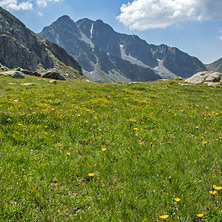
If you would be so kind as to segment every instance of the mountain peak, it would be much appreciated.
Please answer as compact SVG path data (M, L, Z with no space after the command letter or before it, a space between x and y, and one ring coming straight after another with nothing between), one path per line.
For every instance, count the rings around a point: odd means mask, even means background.
M206 68L200 61L177 49L163 44L159 46L152 45L141 39L136 35L129 35L118 33L109 25L99 19L95 21L85 18L74 23L64 22L54 25L53 23L50 28L44 30L41 34L43 37L60 45L66 49L79 63L83 67L85 75L97 81L126 81L126 78L131 81L143 81L154 80L158 78L175 78L179 76L186 78L197 72Z
M73 21L68 15L64 15L60 17L56 20L58 21L59 20L68 21L72 20Z
M97 23L101 23L104 24L104 23L101 19L97 19L96 21Z

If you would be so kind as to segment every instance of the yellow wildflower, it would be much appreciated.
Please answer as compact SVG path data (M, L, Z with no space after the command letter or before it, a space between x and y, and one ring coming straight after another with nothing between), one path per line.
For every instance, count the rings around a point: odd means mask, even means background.
M166 219L170 216L168 215L161 215L160 218L164 220L168 220Z
M210 191L208 192L214 196L217 192L218 191Z
M173 199L177 202L180 202L182 200L179 198L175 198Z
M67 152L66 155L69 156L70 156L70 152Z
M219 187L217 186L213 188L219 192L221 189L222 191L222 187L220 185Z
M102 151L105 152L106 150L106 148L102 148Z
M94 177L96 175L93 173L89 173L88 176L90 177Z
M205 214L197 214L197 217L202 218L204 215Z
M137 128L133 128L134 131L137 131L139 129Z

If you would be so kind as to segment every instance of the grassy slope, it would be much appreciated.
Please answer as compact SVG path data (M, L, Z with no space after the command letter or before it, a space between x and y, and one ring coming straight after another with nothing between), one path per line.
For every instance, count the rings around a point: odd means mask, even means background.
M196 214L204 213L203 221L222 221L221 191L213 197L209 192L214 184L220 186L222 179L222 143L219 138L222 134L222 105L221 88L210 89L206 85L188 86L178 85L176 81L160 81L128 85L124 84L100 84L70 81L60 82L56 85L51 84L47 81L39 81L34 77L28 76L23 80L0 76L0 193L1 197L0 208L0 221L162 221L159 216L165 214L171 215L167 221L198 221ZM35 82L37 86L27 87L21 86L20 82ZM181 200L178 204L173 200L178 196ZM90 180L89 173L95 173L94 177ZM172 176L172 183L169 182L168 176ZM202 143L207 140L206 146ZM18 83L13 85L8 82ZM106 151L101 150L106 147Z

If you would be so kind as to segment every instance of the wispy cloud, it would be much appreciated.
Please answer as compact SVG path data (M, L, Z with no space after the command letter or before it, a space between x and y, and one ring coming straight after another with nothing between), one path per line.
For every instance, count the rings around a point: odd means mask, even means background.
M28 10L33 9L33 8L36 4L39 7L46 7L48 4L48 2L59 2L62 0L22 0L24 1L18 0L0 0L0 6L7 8L5 9L14 10Z
M49 1L50 2L59 2L62 0L36 0L37 5L40 7L46 7Z
M0 6L4 7L8 9L15 10L29 10L33 8L33 3L32 5L31 1L21 1L23 2L16 0L0 0Z
M181 22L189 20L195 20L199 21L201 20L222 19L222 12L221 14L222 6L222 1L220 0L185 0L135 0L131 3L125 4L124 3L120 9L122 13L116 18L121 22L132 30L144 30L154 28L164 28L175 23Z

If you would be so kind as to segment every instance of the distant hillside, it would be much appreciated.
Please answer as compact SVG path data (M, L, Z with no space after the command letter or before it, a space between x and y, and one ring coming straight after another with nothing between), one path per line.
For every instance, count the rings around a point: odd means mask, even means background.
M44 28L40 34L43 37L61 46L71 55L76 59L83 69L84 74L97 81L107 82L108 81L142 81L153 80L163 78L175 79L179 76L185 78L189 77L195 73L202 70L206 70L206 68L197 58L192 57L176 48L169 47L165 45L156 46L148 43L137 36L122 34L115 32L112 27L104 23L100 20L94 21L88 19L84 19L74 22L69 16L63 16L49 26Z
M210 64L207 64L206 66L209 71L220 72L222 72L222 58L220 59L219 59L214 62Z
M46 40L29 30L24 24L11 14L5 10L0 7L0 63L10 68L14 68L19 67L31 70L33 71L38 70L45 70L55 68L62 72L66 72L72 77L76 76L76 77L80 76L82 72L81 68L78 64L74 59L74 58L67 54L66 51L59 46Z

